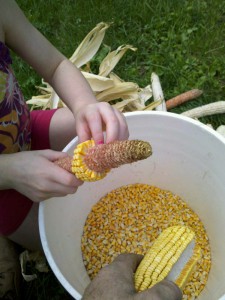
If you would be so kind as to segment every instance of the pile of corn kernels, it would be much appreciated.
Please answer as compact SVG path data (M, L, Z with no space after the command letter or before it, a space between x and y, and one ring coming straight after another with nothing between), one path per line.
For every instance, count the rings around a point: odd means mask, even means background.
M196 299L206 285L211 265L210 244L204 226L196 213L177 195L175 195L169 191L161 189L157 187L144 184L133 184L131 185L123 186L110 192L99 200L93 207L86 220L84 227L81 243L84 264L91 279L93 279L102 267L112 262L115 257L122 253L135 253L144 255L151 246L153 242L163 230L170 226L177 225L185 225L190 227L196 234L196 241L202 250L202 256L196 267L196 271L194 271L183 292L183 299Z

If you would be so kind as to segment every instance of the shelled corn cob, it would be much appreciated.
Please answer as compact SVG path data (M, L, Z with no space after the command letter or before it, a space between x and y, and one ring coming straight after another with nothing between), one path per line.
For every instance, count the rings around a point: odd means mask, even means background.
M155 241L152 247L148 250L136 271L135 276L135 287L137 291L142 291L153 286L157 283L166 278L167 278L174 282L182 289L183 289L201 256L201 249L195 242L195 234L188 226L173 226L164 230Z
M211 103L198 107L197 107L182 113L182 115L187 116L193 118L199 118L216 114L224 114L225 112L225 101L218 101L216 102Z
M152 154L152 150L151 146L148 142L139 140L131 140L117 141L106 144L95 145L95 142L92 140L88 140L88 141L78 144L74 151L74 155L73 158L69 157L55 161L56 164L63 168L72 173L79 179L83 181L96 181L101 179L105 177L111 168L116 168L124 164L132 163L141 160L148 158Z

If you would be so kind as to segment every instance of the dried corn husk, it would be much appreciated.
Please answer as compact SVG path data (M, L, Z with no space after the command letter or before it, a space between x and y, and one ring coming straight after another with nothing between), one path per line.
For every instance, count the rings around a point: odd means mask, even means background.
M33 108L38 107L42 107L44 109L50 108L50 99L51 95L49 92L48 94L36 96L34 96L29 100L26 102L31 105L32 105Z
M147 86L143 88L139 88L139 92L138 94L140 103L143 105L143 109L146 109L146 106L145 105L148 100L152 97L152 89L150 85Z
M98 24L97 23L96 27L91 30L84 39L78 47L70 58L70 61L79 68L90 61L97 52L102 42L105 35L105 31L109 28L110 24L102 22ZM49 102L46 107L46 98L42 100L37 97L39 96L33 96L32 99L27 101L28 104L35 105L42 108L42 109L62 107L63 104L59 97L55 92L51 86L42 79L42 83L46 87L38 87L39 91L46 93L48 96ZM89 76L89 79L92 83L91 88L94 84L99 78L93 81L93 77ZM106 81L101 80L104 82ZM37 100L37 102L34 101Z
M162 100L157 100L159 101L154 101L152 102L143 109L144 110L152 110L157 108L162 102Z
M20 258L21 272L24 279L24 280L28 282L33 280L37 278L37 274L33 273L34 274L27 274L27 264L33 262L34 264L34 268L39 272L45 272L43 273L49 272L49 268L48 268L46 259L44 255L40 252L39 251L35 251L31 252L27 250L24 250L20 255L19 260Z
M141 98L140 93L141 95L142 91L139 91L137 98L131 99L129 101L124 107L122 111L123 112L139 111L148 110L152 110L157 107L157 106L161 104L161 101L157 101L157 102L154 101L150 103L150 104L146 106L145 103L144 103L140 100ZM124 101L126 101L125 99Z
M132 82L121 82L106 90L102 92L97 94L96 97L98 100L99 101L103 101L107 102L121 98L129 98L129 96L131 97L136 93L138 93L138 89L139 89L138 85Z
M70 59L72 63L76 65L79 68L90 61L97 52L104 38L106 29L108 29L110 25L106 23L102 22L98 24L97 24L95 28L91 30L78 47L73 54Z
M144 110L151 110L158 106L162 101L161 99L153 104L151 104L146 107L146 103L152 96L152 90L150 85L143 88L140 88L135 82L127 82L118 77L116 74L112 73L113 69L119 61L128 50L136 51L137 49L130 45L123 45L119 47L114 51L112 51L104 58L99 67L99 74L97 75L89 72L91 71L90 61L97 52L104 37L106 30L110 25L102 22L97 25L85 38L70 59L78 68L85 64L89 67L81 71L84 76L89 83L98 101L103 101L110 102L115 99L119 101L113 105L123 112L127 111ZM32 97L27 103L43 109L56 108L65 106L51 86L43 80L42 81L43 86L38 87L42 95Z
M143 88L141 88L137 85L136 84L136 89L134 85L133 87L134 89L131 93L130 90L127 94L123 93L123 95L120 95L121 101L113 105L115 107L122 112L127 112L139 110L143 110L147 109L149 110L155 108L155 107L160 104L158 102L157 105L151 106L150 105L146 106L146 102L152 97L152 90L150 85L147 86ZM114 73L110 73L110 78L114 80L115 86L120 86L120 84L124 82L124 81L115 74Z
M115 84L113 79L111 78L106 77L86 72L82 72L82 73L86 79L89 83L91 87L94 92L101 92L114 86Z
M206 124L209 128L214 129L212 125L213 124L206 123L208 124Z
M102 76L108 76L110 73L114 68L122 57L126 52L128 50L136 51L137 49L130 45L123 45L119 47L114 51L110 52L103 60L100 65L99 70L99 75Z
M217 101L219 102L215 102L205 105L192 109L182 113L182 115L187 116L193 118L198 118L202 117L216 114L220 114L225 113L225 101Z
M53 88L46 83L47 87L43 88L44 87L38 87L41 91L47 93L41 96L33 96L32 99L28 100L27 103L36 106L42 107L42 109L44 109L62 107L66 105L61 101L59 97L53 89ZM112 79L105 77L93 74L86 72L81 72L89 83L94 93L103 91L109 88L114 86L114 83Z
M221 125L215 130L225 138L225 125Z
M133 99L126 99L128 100L123 100L119 102L115 103L117 104L111 105L114 107L118 110L122 112L125 112L126 110L126 108L128 104L132 104L133 101L135 101L135 99L131 100Z
M161 85L159 78L157 74L153 72L151 76L151 80L152 86L153 97L154 101L161 101L161 104L156 107L156 110L161 111L167 111L165 101L164 96Z

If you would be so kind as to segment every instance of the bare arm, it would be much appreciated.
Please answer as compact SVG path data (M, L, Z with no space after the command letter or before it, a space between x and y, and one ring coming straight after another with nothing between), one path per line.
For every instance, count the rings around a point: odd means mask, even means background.
M62 54L28 21L24 14L14 0L0 0L0 33L3 37L6 45L14 51L31 66L51 85L60 97L67 105L74 115L76 127L75 129L81 142L88 139L93 138L96 142L104 140L103 130L106 129L106 142L128 138L128 130L126 122L123 115L106 103L98 103L88 83L79 70ZM63 195L75 192L77 186L82 183L71 174L65 174L65 170L60 170L51 163L63 153L47 151L31 151L7 155L1 155L0 160L0 168L4 176L0 176L0 189L13 188L22 193L29 196L33 201L40 201L56 195Z
M3 20L3 26L5 34L5 41L8 46L37 71L37 73L41 76L55 88L57 93L58 93L73 112L77 110L86 103L86 104L95 103L97 102L89 85L78 69L62 54L29 22L14 0L1 0L0 4L5 16L1 16Z
M88 83L79 70L63 55L27 20L25 16L16 3L12 0L0 0L1 11L0 16L5 34L5 38L6 44L37 71L54 89L60 97L67 105L73 113L76 121L76 129L78 137L82 141L92 138L97 142L104 140L103 130L106 129L106 142L110 142L119 138L119 140L128 138L128 130L126 122L122 114L107 103L98 103Z

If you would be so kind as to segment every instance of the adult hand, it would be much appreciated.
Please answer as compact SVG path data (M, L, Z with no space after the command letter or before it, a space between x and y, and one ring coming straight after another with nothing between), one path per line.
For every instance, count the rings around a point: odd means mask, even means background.
M134 285L134 273L138 265L143 257L141 255L131 254L121 254L109 265L101 269L97 276L93 280L88 286L85 291L82 300L182 300L182 295L181 291L172 281L164 280L154 286L150 289L148 289L142 292L136 292Z
M100 143L104 141L103 131L106 130L106 138L105 142L107 143L111 142L115 140L123 140L128 138L129 134L127 125L126 120L123 114L109 104L105 102L101 102L99 103L94 103L83 106L77 113L75 117L76 123L76 129L79 140L81 142L88 140L93 138L96 143Z
M1 172L3 174L0 179L1 189L14 189L31 199L32 201L37 202L53 197L57 197L75 193L77 189L83 182L79 180L73 175L53 163L57 159L65 157L65 153L49 150L42 150L38 151L26 151L8 155L1 155Z

